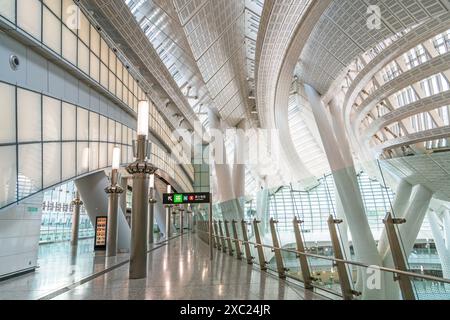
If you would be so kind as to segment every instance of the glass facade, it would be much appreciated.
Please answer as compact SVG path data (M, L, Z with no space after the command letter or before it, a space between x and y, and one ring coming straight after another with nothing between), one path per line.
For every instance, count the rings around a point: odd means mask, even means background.
M71 236L72 224L73 206L71 203L75 196L75 186L73 182L70 182L48 190L44 192L44 198L42 210L42 217L40 239L40 244L47 243L65 241L71 241ZM85 210L84 206L82 206L80 212L79 239L94 237L94 228Z
M0 82L0 91L5 92L7 116L6 120L13 122L3 127L0 148L1 153L9 157L2 163L9 174L3 176L5 180L4 191L0 196L0 207L19 201L38 192L80 175L109 167L112 160L112 150L114 146L122 146L122 164L131 162L133 157L131 144L134 131L123 124L110 118L77 105L43 94L15 86Z
M122 164L132 161L131 141L135 139L136 134L124 124L85 109L88 106L75 106L65 101L60 101L19 87L17 97L14 88L0 84L0 92L7 102L5 106L7 117L0 119L0 123L8 130L0 133L0 147L6 152L14 152L3 147L4 144L11 144L15 138L15 125L20 126L17 141L26 145L20 146L18 153L23 160L19 166L20 175L14 179L21 182L15 195L16 185L9 178L6 184L6 191L0 197L0 208L40 190L40 186L45 188L78 175L110 165L106 155L111 153L115 140L122 148ZM73 0L3 0L1 6L0 19L6 20L35 41L42 43L44 48L63 59L118 99L129 108L136 113L138 101L145 97L145 93L139 85L129 65L113 46L111 41L93 24ZM165 150L153 144L152 154L155 165L175 179L185 191L192 191L193 167L187 164L184 171L179 167L176 160ZM152 105L150 126L150 130L165 142L174 141L170 130L156 108ZM27 155L38 155L44 152L51 154L62 154L62 164L54 156L50 162L47 156L44 161L38 161L44 157L31 158L34 163L26 162ZM14 177L15 168L10 167L10 178ZM40 145L40 141L53 142L44 146ZM14 119L16 100L18 119ZM56 176L60 165L61 179ZM58 145L58 141L65 141L63 145ZM167 145L172 148L173 142ZM62 109L57 105L62 103ZM43 170L48 170L40 175Z
M336 206L334 181L332 176L328 175L320 179L320 184L314 189L307 191L302 191L294 190L291 185L283 187L271 193L269 197L269 216L279 221L278 224L279 231L293 232L293 226L292 222L295 216L304 222L304 232L312 235L316 232L328 232L327 220L330 214L336 216ZM367 174L362 172L358 174L358 180L370 227L374 232L379 233L384 227L382 221L385 217L386 213L390 211L391 205L395 195L391 190L382 186L378 181L370 179Z

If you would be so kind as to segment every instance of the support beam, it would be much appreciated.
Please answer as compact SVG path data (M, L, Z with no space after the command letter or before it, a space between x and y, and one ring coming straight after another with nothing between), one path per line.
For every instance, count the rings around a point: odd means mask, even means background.
M406 211L412 191L412 186L409 182L404 179L402 179L398 184L396 191L396 194L392 209L393 211L392 213L394 218L405 218ZM382 258L386 253L389 248L389 244L386 233L386 229L383 229L378 245L378 250Z
M414 244L416 240L433 195L430 190L421 185L419 185L414 187L411 197L405 210L404 218L407 222L398 226L398 236L400 240L402 250L406 260L407 260L412 251ZM400 299L400 289L397 283L392 282L392 278L384 278L386 299L392 300L396 300ZM395 266L391 252L390 247L383 256L383 267L394 268Z
M313 112L331 169L338 193L343 205L346 218L352 237L356 257L358 261L369 265L381 265L381 260L377 250L376 244L369 226L368 220L365 211L354 167L346 165L339 147L341 145L337 140L332 130L332 127L328 119L326 110L317 91L309 85L305 84L305 90L312 108ZM362 291L363 299L378 299L383 298L383 291L374 289L363 286ZM366 283L366 275L363 271L363 283Z
M104 216L108 211L108 199L104 189L110 184L104 171L100 171L78 179L75 182L76 187L80 195L83 200L86 211L93 225L95 225L96 217L99 216ZM118 220L118 252L128 252L130 248L131 231L127 221L120 208L119 207Z
M80 210L83 203L80 198L79 192L77 190L75 197L76 198L72 201L73 209L72 221L71 244L73 246L77 246L78 244L79 230L80 214Z
M450 245L446 233L448 233L450 228L450 211L446 210L441 213L441 217L434 211L430 210L428 214L431 229L434 240L440 261L444 279L445 278L450 279Z

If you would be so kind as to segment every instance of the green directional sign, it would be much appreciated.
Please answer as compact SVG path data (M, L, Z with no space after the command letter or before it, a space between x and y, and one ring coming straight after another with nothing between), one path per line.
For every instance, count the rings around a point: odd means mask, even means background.
M176 204L180 204L183 203L183 195L181 194L174 194L174 201L172 201Z
M210 203L211 198L210 193L179 193L169 194L165 193L164 195L163 193L163 204L167 205L184 204L199 204L204 203L202 204Z

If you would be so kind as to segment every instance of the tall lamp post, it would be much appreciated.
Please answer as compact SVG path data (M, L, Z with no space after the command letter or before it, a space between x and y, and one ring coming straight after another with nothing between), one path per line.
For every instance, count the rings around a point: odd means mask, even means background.
M138 279L145 278L147 274L147 247L148 201L149 175L154 173L155 169L147 160L150 154L150 147L147 139L148 133L149 109L149 101L139 101L138 110L138 124L137 141L134 142L136 161L127 166L126 171L132 175L133 183L132 206L131 239L130 261L129 274L129 279Z
M108 204L108 212L107 235L107 240L106 255L109 257L116 256L117 252L117 244L118 222L118 215L119 195L124 191L122 187L118 184L118 172L120 165L121 150L118 146L113 149L112 168L110 179L110 186L106 187L105 191L108 195L109 199Z
M188 230L191 230L192 233L194 233L193 218L193 212L190 204L188 204L186 212L187 214Z
M78 190L75 195L75 199L73 200L71 204L73 205L72 226L72 232L71 245L73 246L77 246L78 244L79 225L80 217L80 209L83 204L83 201L81 201L80 196Z
M166 231L165 229L166 235L166 240L170 238L171 224L171 217L172 205L167 205L166 208ZM171 185L167 185L167 193L171 195L172 191Z
M155 175L151 173L150 177L150 181L149 202L149 213L148 234L148 241L149 245L153 244L154 242L153 236L154 234L154 207L156 202L157 202L155 198Z
M180 205L179 209L180 221L180 234L182 235L184 231L184 215L185 209L184 205Z

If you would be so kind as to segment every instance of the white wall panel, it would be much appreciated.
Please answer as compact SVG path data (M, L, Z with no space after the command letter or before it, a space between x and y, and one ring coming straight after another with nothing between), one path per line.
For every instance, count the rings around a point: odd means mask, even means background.
M15 18L15 0L0 0L0 15L1 15L11 21L14 22Z
M90 154L89 155L89 171L93 171L98 169L99 167L99 143L95 142L89 144L89 150Z
M86 141L89 140L89 114L88 110L81 108L77 108L77 140L82 140Z
M87 142L78 142L77 145L77 174L79 175L87 173L89 170L89 160L90 156L89 143Z
M16 146L5 146L0 148L0 172L2 173L0 176L0 207L4 206L12 202L16 199L16 188L17 180L16 167L17 163L16 156Z
M42 2L59 18L61 18L61 0L45 0Z
M89 115L89 140L91 141L95 141L99 140L99 127L100 123L99 122L99 115L98 113L90 112Z
M76 112L76 108L74 105L67 103L63 102L62 105L62 140L68 141L72 140L76 140L76 119L77 117Z
M60 100L58 100L45 96L44 96L42 101L43 103L43 141L61 141L61 104Z
M16 138L16 129L15 112L16 114L15 105L15 90L14 86L8 85L0 82L0 95L1 99L0 108L1 112L0 123L0 143L10 143L15 142Z
M76 176L76 143L72 142L68 142L66 143L62 143L62 180L66 180L75 176Z
M37 192L42 189L42 143L35 143L29 144L19 145L18 152L18 163L19 181L18 186L19 196L19 200L22 198Z
M41 95L38 94L31 91L25 90L19 88L17 91L17 105L18 127L18 142L24 142L41 141Z
M43 187L45 188L56 184L61 181L61 143L43 143Z
M37 258L42 212L42 207L43 195L41 194L22 201L20 205L13 206L3 211L0 217L0 277L31 268L37 267Z
M59 19L48 9L44 7L43 10L43 30L42 41L51 49L59 54L61 53L61 23Z
M42 3L38 0L17 0L17 23L19 27L34 37L39 40L41 39L41 9Z
M77 39L75 35L67 27L63 26L62 35L62 55L63 57L74 65L77 65Z
M87 74L89 74L89 63L90 57L89 48L79 40L78 41L78 67Z

